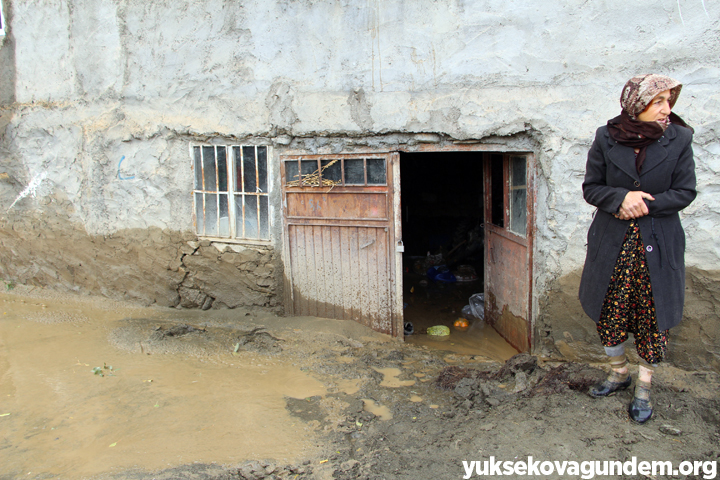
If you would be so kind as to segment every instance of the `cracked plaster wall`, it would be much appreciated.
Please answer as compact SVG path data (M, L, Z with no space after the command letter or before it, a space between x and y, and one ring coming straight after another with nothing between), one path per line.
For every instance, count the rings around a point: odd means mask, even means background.
M504 144L510 149L533 150L537 163L537 227L535 261L538 329L556 337L546 295L581 267L592 209L583 202L580 190L586 153L597 127L618 113L619 90L630 75L645 72L665 73L681 80L685 86L675 110L694 126L700 195L683 215L688 238L687 266L710 271L720 270L719 203L720 148L718 110L720 106L720 3L697 0L663 0L650 7L628 2L431 1L380 0L325 2L291 0L232 2L218 0L146 1L134 0L4 0L9 33L0 50L1 71L13 74L0 82L1 135L0 201L4 232L9 236L33 219L45 218L44 228L68 228L98 240L152 227L179 236L173 247L179 253L192 235L191 168L187 144L208 141L274 145L274 163L286 147L314 152L351 151L359 147L394 148L409 146L436 133L441 142L473 140ZM279 251L281 235L279 182L276 174L271 195L273 210L272 244ZM41 173L47 174L36 193L5 211L22 189ZM10 267L6 257L1 273L23 280L22 265ZM177 273L168 269L169 290L178 292ZM281 292L279 281L265 302L276 305ZM279 255L273 255L274 278L281 279ZM31 267L42 264L37 255L29 255ZM86 288L92 291L111 288L110 284Z

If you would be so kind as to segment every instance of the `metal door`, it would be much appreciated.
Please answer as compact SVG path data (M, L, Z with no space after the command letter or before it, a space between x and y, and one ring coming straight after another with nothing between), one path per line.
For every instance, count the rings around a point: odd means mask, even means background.
M394 221L399 206L395 194L399 180L399 155L390 153L354 155L305 155L281 156L283 193L284 239L286 278L285 290L286 306L289 314L355 320L379 332L399 336L403 334L401 298L402 284L400 249L395 242L400 238L399 223Z
M532 244L534 195L532 185L531 155L502 154L487 154L485 165L485 230L486 243L485 254L485 317L507 341L521 352L529 352L531 344Z

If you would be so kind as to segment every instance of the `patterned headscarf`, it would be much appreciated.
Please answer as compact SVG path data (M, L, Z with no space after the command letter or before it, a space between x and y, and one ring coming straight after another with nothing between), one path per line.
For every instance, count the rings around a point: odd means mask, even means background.
M682 88L682 84L675 80L666 76L654 74L649 74L632 77L625 85L622 91L620 102L623 109L629 114L631 118L636 119L639 114L643 112L655 96L667 90L671 91L669 102L670 108L673 108L676 102Z
M662 137L667 127L671 123L692 129L678 116L673 111L669 116L669 122L646 122L638 120L637 116L642 113L655 97L666 90L670 90L669 103L671 110L676 102L682 87L680 83L673 79L662 75L651 74L637 76L630 79L623 88L620 100L622 108L621 115L609 120L607 124L610 136L620 144L638 150L635 161L637 173L640 173L645 160L647 147Z

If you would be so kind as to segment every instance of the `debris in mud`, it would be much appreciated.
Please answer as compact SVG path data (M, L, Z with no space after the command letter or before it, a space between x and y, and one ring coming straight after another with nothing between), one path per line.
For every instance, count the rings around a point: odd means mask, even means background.
M668 425L663 425L659 427L659 431L664 434L667 435L678 436L682 434L682 430L679 429L675 427Z
M185 324L180 324L167 329L161 326L156 327L153 335L154 339L159 340L169 337L178 337L186 335L190 333L198 332L203 333L207 331L205 328L200 328Z
M113 366L108 366L105 362L103 366L104 367L95 367L92 369L92 373L101 377L104 377L105 375L106 374L110 376L115 376L113 372Z
M237 352L241 347L245 350L261 352L278 353L283 350L280 344L279 344L282 340L272 335L266 331L265 327L256 327L250 331L239 336L238 341L235 345L234 351Z
M584 392L592 385L602 381L605 374L601 371L583 364L569 363L565 363L552 368L547 373L532 389L529 395L546 395L556 393L562 393L568 390L573 390Z
M543 396L562 393L571 390L583 391L604 378L603 372L583 364L568 363L559 365L548 370L538 366L536 357L528 354L519 354L512 357L498 370L482 370L466 367L452 366L444 368L439 375L435 385L444 390L451 390L462 399L459 406L469 409L482 407L487 404L494 407L513 400L519 396L528 397L539 395Z
M238 478L242 480L254 480L280 478L306 479L312 477L313 470L307 461L300 465L290 465L280 466L265 462L251 461L239 467L237 471Z

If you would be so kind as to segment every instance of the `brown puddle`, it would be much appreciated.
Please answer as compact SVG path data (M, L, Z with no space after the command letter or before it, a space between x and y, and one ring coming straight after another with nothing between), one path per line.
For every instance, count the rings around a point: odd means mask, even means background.
M135 468L153 470L195 462L235 463L250 459L269 458L284 462L295 462L311 445L313 434L286 411L285 397L301 398L326 394L323 385L296 367L273 358L247 352L233 356L232 349L208 355L152 354L117 349L108 342L108 337L122 319L134 316L160 321L167 318L169 309L139 309L123 306L109 308L100 301L32 298L0 294L0 451L3 474L76 478Z
M372 367L374 370L383 375L383 379L380 385L385 387L396 388L400 387L411 386L415 384L415 380L401 380L398 378L401 373L401 369L392 367L384 368Z
M389 408L390 407L378 405L374 400L370 399L363 399L364 406L364 410L369 412L375 415L381 419L379 420L391 420L393 417L392 413Z
M481 321L473 321L467 331L459 331L450 326L451 332L447 340L439 341L426 334L414 334L405 337L405 341L410 344L424 346L435 349L444 350L463 355L477 355L485 357L490 360L504 362L518 353L495 329Z

